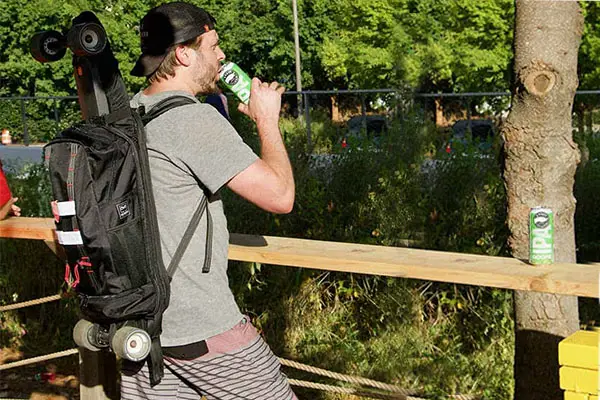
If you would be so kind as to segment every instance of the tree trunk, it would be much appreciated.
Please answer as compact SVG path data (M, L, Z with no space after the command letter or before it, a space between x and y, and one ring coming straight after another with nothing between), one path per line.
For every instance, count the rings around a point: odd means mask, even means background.
M573 195L574 177L579 157L579 151L572 137L572 107L577 84L577 57L583 26L583 20L578 3L574 1L552 1L516 0L514 83L512 108L503 130L505 141L505 180L508 198L508 223L510 231L509 244L514 257L527 260L529 255L529 214L531 207L542 206L552 208L555 218L554 246L556 262L576 262L574 226L575 199ZM577 330L579 325L577 297L529 292L515 292L516 345L515 350L515 400L558 400L563 398L559 385L558 344L560 340Z
M339 107L338 95L332 95L330 96L331 106L331 120L334 122L341 122L342 119L341 119Z
M446 119L444 114L443 101L440 97L434 99L435 109L435 123L437 127L445 127L448 125L448 121Z

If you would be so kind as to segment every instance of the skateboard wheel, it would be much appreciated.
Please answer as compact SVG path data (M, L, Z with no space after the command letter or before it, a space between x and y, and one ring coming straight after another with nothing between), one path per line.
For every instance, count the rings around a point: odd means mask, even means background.
M150 352L151 346L151 339L147 332L141 329L129 326L125 326L118 329L111 341L113 350L116 355L124 359L132 361L140 361L146 358Z
M32 38L30 44L30 51L33 57L38 61L43 63L57 61L61 59L66 54L65 38L61 33L52 30L50 31L45 31L35 34Z
M78 321L73 330L73 338L76 344L80 347L82 347L91 351L98 351L101 349L94 344L95 328L94 324L84 319Z
M71 30L69 30L67 37L67 43L72 52L78 56L91 56L96 55L102 52L106 46L107 42L107 36L102 26L95 23L86 23L73 26Z

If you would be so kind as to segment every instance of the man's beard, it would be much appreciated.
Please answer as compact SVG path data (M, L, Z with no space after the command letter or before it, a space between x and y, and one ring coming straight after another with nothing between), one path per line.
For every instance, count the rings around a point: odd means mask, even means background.
M194 81L198 87L197 92L200 94L209 94L217 92L217 86L218 82L216 79L219 70L211 65L205 65L198 68L198 72L195 76Z

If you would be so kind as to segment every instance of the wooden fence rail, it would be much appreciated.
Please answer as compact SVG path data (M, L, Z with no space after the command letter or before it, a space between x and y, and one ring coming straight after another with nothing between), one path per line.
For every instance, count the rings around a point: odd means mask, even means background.
M528 291L533 291L598 298L599 292L600 264L576 264L560 263L544 266L533 266L513 258L488 256L393 247L264 236L230 234L229 259L233 260L335 271L416 279ZM54 222L49 218L27 218L19 217L0 221L0 237L43 240L55 249Z

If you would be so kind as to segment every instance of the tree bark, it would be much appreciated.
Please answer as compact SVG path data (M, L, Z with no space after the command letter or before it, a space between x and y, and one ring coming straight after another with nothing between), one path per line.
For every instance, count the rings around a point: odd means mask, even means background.
M338 96L336 95L332 95L330 96L331 106L331 120L334 122L341 122L341 118L340 114Z
M552 208L555 218L554 248L556 262L576 262L574 226L575 199L573 193L575 171L580 158L578 148L572 137L572 111L575 92L578 85L577 72L577 57L583 26L583 19L578 2L572 1L552 1L516 0L514 83L511 111L503 128L505 143L505 183L507 188L508 204L509 245L514 257L527 260L529 256L529 213L531 208L539 206ZM515 400L558 400L564 398L559 386L558 342L579 328L578 298L531 292L515 292ZM542 265L529 268L544 268Z
M440 127L444 127L448 126L448 122L446 119L444 114L443 101L440 97L434 99L435 109L435 122L436 126Z

